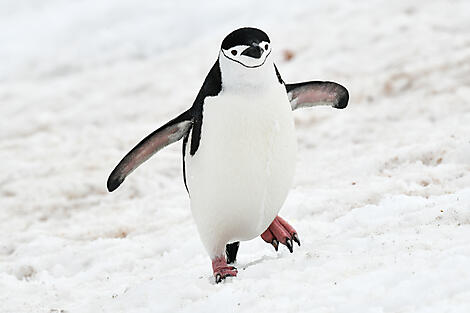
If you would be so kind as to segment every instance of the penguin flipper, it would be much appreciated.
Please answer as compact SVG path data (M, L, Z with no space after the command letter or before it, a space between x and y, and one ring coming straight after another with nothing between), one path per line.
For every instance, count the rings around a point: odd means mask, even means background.
M349 94L347 89L341 85L334 82L324 81L311 81L309 82L305 82L290 84L285 84L287 94L293 110L304 107L310 107L320 105L328 105L341 110L347 106L349 98Z
M137 144L119 163L111 173L107 181L107 187L109 192L113 191L120 186L120 185L129 174L154 154L166 146L179 140L185 136L191 127L193 115L191 109L189 109L150 134Z

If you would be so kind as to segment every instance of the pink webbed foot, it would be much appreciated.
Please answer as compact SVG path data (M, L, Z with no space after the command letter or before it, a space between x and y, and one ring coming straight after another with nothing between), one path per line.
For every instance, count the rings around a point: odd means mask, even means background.
M221 256L223 257L217 257L214 259L212 261L213 274L215 278L215 282L218 283L220 282L227 277L233 276L233 277L237 276L238 272L236 268L232 266L228 266L225 257Z
M273 245L276 251L278 250L279 243L286 245L290 252L293 253L293 245L292 241L295 241L300 247L300 242L299 238L295 229L291 226L283 219L279 216L277 216L265 232L261 236L264 241Z

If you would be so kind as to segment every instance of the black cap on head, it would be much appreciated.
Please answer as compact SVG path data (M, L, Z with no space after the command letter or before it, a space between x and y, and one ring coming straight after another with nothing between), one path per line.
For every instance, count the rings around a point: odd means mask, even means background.
M238 45L245 45L249 46L255 43L259 43L263 41L270 42L270 40L266 33L259 29L255 28L245 27L246 28L241 28L234 31L227 35L223 41L221 47L225 50Z

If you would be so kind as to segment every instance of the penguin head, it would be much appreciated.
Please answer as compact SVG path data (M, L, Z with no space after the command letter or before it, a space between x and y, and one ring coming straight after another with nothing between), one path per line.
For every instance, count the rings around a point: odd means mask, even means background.
M225 58L234 63L238 66L242 66L248 69L258 68L263 66L271 52L271 45L270 40L266 33L259 29L255 28L246 27L235 30L225 37L222 43L221 48L220 58Z

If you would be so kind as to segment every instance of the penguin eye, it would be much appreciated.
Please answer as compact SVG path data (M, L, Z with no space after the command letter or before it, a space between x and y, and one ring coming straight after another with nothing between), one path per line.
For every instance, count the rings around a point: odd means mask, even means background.
M237 54L237 51L235 50L231 50L231 54L234 56L238 55Z
M264 46L265 50L268 50L269 46L268 44L264 44L266 45Z

